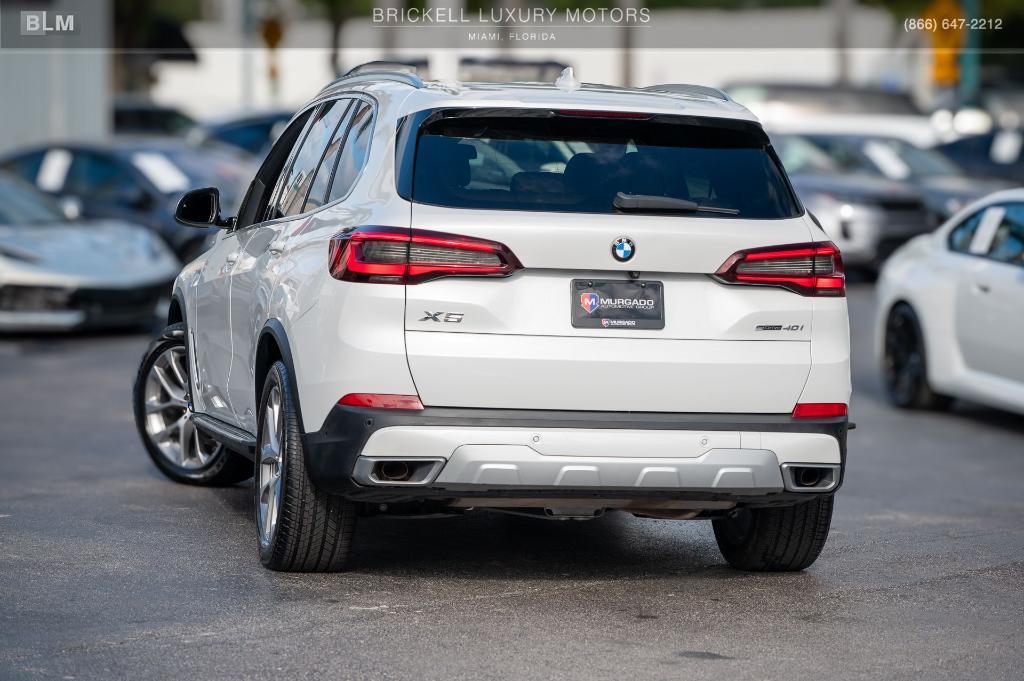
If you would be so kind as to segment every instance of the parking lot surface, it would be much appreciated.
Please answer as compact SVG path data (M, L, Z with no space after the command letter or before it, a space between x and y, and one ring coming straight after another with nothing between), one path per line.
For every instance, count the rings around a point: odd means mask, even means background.
M276 574L262 569L256 556L250 485L214 490L172 485L151 466L134 432L129 401L131 381L148 337L137 335L0 338L0 604L0 679L68 678L603 679L739 679L1020 678L1024 637L1024 418L962 403L950 413L906 413L885 403L871 351L872 290L858 285L850 294L854 355L853 421L846 481L838 496L831 538L817 563L802 574L749 574L729 570L719 555L709 523L644 520L614 513L594 521L547 521L484 513L444 519L370 519L358 526L355 570L335 575Z

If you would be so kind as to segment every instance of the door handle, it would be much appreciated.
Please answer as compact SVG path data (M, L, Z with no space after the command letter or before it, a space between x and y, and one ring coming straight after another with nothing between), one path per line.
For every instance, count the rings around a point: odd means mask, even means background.
M281 240L275 240L270 243L268 247L268 252L273 255L280 255L284 251L285 247L285 242Z
M980 293L986 294L991 291L991 286L985 283L976 282L974 286L976 290Z

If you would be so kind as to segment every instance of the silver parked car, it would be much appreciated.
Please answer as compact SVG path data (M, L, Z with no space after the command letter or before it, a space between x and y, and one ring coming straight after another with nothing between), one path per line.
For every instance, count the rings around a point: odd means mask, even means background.
M179 262L161 239L147 229L118 221L72 222L63 215L54 201L28 184L8 174L0 173L0 332L76 329L84 326L141 324L152 320L160 305L169 298L171 282L180 268Z
M845 171L824 151L802 136L773 134L772 141L795 189L806 207L814 215L830 238L841 250L845 264L873 271L898 247L915 236L931 231L934 221L919 190L907 183Z

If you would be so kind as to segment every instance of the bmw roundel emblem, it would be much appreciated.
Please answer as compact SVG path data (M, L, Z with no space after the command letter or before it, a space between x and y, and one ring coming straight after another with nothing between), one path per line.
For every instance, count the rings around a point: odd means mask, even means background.
M611 250L613 256L617 261L622 262L628 261L634 256L636 249L634 242L629 237L619 237L613 242Z

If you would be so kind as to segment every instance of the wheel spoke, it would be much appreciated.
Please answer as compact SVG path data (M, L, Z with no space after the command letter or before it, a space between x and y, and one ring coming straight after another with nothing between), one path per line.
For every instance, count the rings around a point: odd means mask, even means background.
M282 492L282 463L283 427L281 395L280 387L275 385L270 388L263 410L259 433L259 456L257 470L257 494L259 530L261 541L265 544L271 540L279 517Z
M169 423L167 423L165 427L153 433L152 436L154 440L162 440L174 432L179 431L185 419L184 414L181 417Z
M281 448L278 427L278 413L274 410L273 397L272 393L271 400L267 405L263 427L264 431L264 444L269 447L275 452L279 452Z
M187 384L187 375L182 363L185 358L185 353L183 349L180 351L172 350L169 354L168 363L173 374L178 383L183 389Z
M923 372L923 362L919 352L913 352L906 361L905 371L910 379L914 380L922 376Z
M167 395L175 399L184 400L184 391L182 387L174 385L164 369L155 363L152 370L155 376Z
M191 443L193 434L195 430L194 426L190 418L183 415L181 425L178 430L179 459L178 464L184 464L188 459L193 458L191 455Z
M280 476L274 476L268 482L268 502L266 528L266 535L268 539L276 524L279 510L280 486Z
M273 467L279 463L279 455L277 451L272 448L269 444L264 444L261 450L261 459L260 461L261 465Z
M278 433L277 428L273 427L268 430L268 446L272 448L275 453L280 451L280 442L278 437Z
M267 482L266 489L266 501L268 508L268 515L272 514L272 510L276 504L276 488L272 478Z
M281 421L280 414L280 401L276 399L272 402L273 418L273 425L275 436L280 428Z
M268 448L273 451L274 449L273 444L269 435L270 430L269 417L269 410L266 414L260 427L260 431L261 453Z
M145 404L145 410L148 414L163 412L169 410L181 410L186 408L186 404L183 400L169 399L171 400L161 402L159 401L147 401Z
M203 447L199 430L194 423L192 425L194 450L199 461L200 465L204 465L208 462L212 455L212 454L205 451Z
M269 507L268 502L269 490L267 485L263 485L260 489L258 497L258 527L261 539L268 540L269 538L267 530L268 526L267 520L268 520Z
M184 347L177 345L169 345L153 360L145 381L141 407L144 414L143 423L149 440L167 460L177 466L194 469L208 465L222 450L221 446L199 431L191 420L192 415L186 398L189 377L187 357Z

